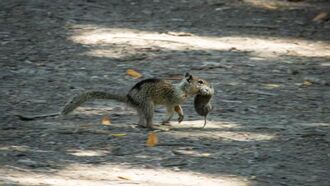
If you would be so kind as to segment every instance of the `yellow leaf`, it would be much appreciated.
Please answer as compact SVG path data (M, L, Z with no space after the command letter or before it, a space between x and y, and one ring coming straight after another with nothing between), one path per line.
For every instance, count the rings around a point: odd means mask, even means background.
M122 137L128 135L124 133L118 133L116 134L111 134L111 136L118 137Z
M328 18L328 13L326 12L320 12L318 15L313 18L314 23L315 22L319 22L326 21Z
M138 78L142 78L140 77L144 76L140 73L132 69L128 69L127 72L128 75L136 79Z
M166 78L166 80L180 80L184 77L181 75L171 75L171 76Z
M264 84L265 87L269 89L279 88L281 86L279 84L267 83L269 84Z
M158 143L158 138L155 132L151 132L148 134L148 138L146 144L148 147L153 147L157 145Z
M124 176L118 176L119 179L128 180L132 180L128 177Z
M208 153L202 153L201 156L204 157L208 157L212 154Z
M185 32L169 32L166 34L170 35L175 36L192 36L193 34Z
M269 83L271 84L266 84L266 86L277 88L281 86L277 84L273 84Z
M80 125L79 128L90 128L91 126L92 125L88 125L84 124L85 125Z
M272 10L278 9L279 7L275 4L263 3L265 4L260 4L261 7Z
M303 84L307 86L312 85L312 82L308 81L309 80L304 80Z
M111 123L109 116L106 115L102 117L102 119L101 124L104 125L110 125Z

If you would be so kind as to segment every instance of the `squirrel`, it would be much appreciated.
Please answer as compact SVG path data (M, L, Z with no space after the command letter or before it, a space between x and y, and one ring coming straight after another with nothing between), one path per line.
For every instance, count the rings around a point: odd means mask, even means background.
M207 117L210 111L211 112L213 109L213 107L211 103L211 98L213 97L214 93L214 89L212 85L213 84L210 84L209 91L207 94L197 94L194 99L194 106L195 110L199 115L204 116L204 124L202 128L204 128L206 125L207 121Z
M61 112L49 114L33 116L28 116L16 115L23 120L34 120L34 119L52 116L64 116L68 114L85 102L89 100L98 99L113 99L122 102L124 102L136 109L139 117L139 121L138 124L143 127L153 128L153 117L155 105L164 105L167 109L166 117L161 124L168 124L175 112L179 114L178 120L179 124L184 118L183 110L180 105L185 102L188 97L199 95L209 95L213 90L212 86L206 80L193 76L189 73L186 73L184 78L177 84L171 84L169 81L155 78L147 79L141 81L137 83L130 89L126 95L123 95L99 91L94 91L86 92L72 98L63 108Z

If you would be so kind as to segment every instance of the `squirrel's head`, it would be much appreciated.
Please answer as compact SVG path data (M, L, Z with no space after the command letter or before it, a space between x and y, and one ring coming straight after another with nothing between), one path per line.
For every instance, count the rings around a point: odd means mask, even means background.
M186 77L182 80L183 86L184 84L184 89L188 94L193 95L199 94L202 95L209 95L214 93L214 90L212 84L211 84L205 80L192 75L190 73L186 73L185 76Z

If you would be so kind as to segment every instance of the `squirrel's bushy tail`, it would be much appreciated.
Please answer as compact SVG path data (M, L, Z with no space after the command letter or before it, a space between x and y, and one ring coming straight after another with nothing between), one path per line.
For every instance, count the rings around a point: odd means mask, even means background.
M91 92L86 92L76 96L71 99L63 108L61 112L62 115L66 115L68 114L81 105L85 102L90 100L99 99L111 99L116 100L122 102L127 102L127 98L125 94L123 95L115 93L111 93L103 91L89 91Z

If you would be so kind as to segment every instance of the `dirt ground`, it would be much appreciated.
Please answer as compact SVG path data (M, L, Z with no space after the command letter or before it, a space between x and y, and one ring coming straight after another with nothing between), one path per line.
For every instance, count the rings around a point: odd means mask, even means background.
M246 186L273 185L329 186L330 181L330 107L330 2L326 0L304 0L299 2L274 0L169 0L80 0L72 1L12 0L0 2L0 113L0 185L145 185L149 186L214 185ZM133 69L143 74L143 78L156 77L173 80L174 84L186 71L211 81L217 91L213 101L215 108L210 115L206 128L202 129L203 119L194 112L191 99L184 105L185 119L180 125L173 119L171 129L155 131L160 141L156 147L145 147L148 131L137 127L136 112L124 104L109 100L100 100L88 102L67 117L53 117L31 121L23 121L14 115L20 113L35 115L59 111L69 98L78 93L88 90L126 90L140 79L134 79L126 74L127 69ZM103 115L108 115L113 123L109 126L103 126L100 121ZM159 124L165 109L157 108L155 121Z

